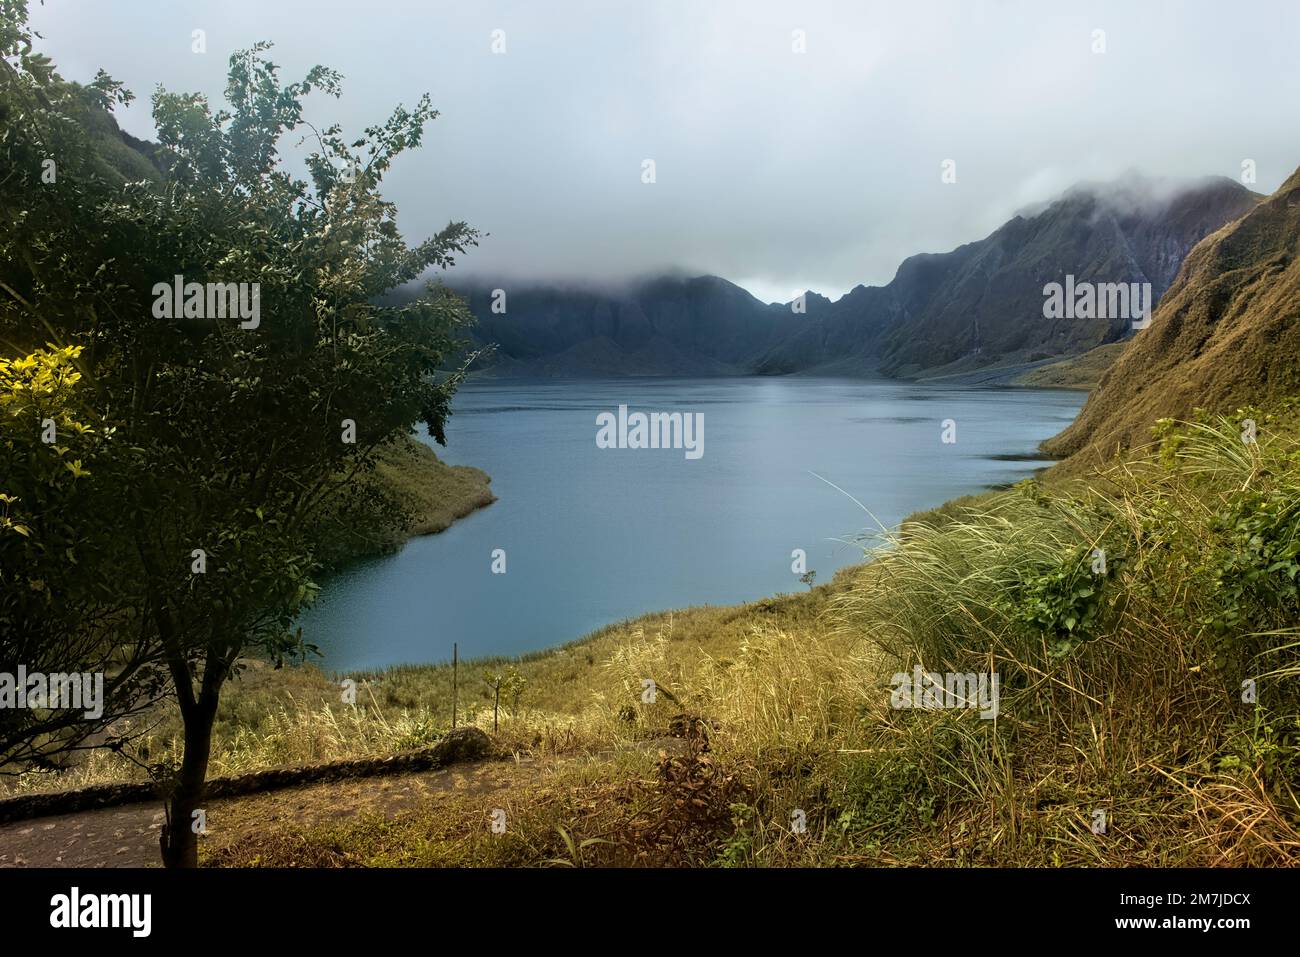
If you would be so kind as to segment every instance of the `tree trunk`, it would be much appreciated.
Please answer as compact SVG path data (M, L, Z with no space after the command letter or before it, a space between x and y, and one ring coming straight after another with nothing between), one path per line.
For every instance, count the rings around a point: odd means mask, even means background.
M194 812L202 808L211 747L211 735L218 702L218 695L202 693L184 718L184 751L179 778L168 802L168 821L164 824L160 840L163 864L168 868L197 867L198 835L194 828Z

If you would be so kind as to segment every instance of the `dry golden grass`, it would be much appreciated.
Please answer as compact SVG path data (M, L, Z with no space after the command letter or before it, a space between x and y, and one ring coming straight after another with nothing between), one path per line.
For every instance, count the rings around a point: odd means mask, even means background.
M1284 579L1246 594L1232 591L1242 555L1261 536L1300 543L1286 523L1300 515L1300 440L1286 418L1254 413L1262 426L1258 446L1242 445L1233 419L1206 419L1167 439L1161 458L1124 462L1087 482L1034 483L956 503L906 523L869 563L846 570L827 586L737 607L665 612L614 625L572 644L518 659L462 662L459 722L492 728L491 696L480 672L514 668L525 682L517 706L504 700L497 743L528 768L490 798L510 820L506 835L490 834L481 794L435 794L411 807L277 827L274 841L251 821L214 864L586 865L696 865L1189 866L1291 865L1300 861L1300 686L1300 644ZM357 708L341 708L334 680L313 669L250 668L225 696L213 772L382 752L432 741L450 722L451 668L444 665L400 668L362 677ZM918 664L928 671L997 672L1003 684L995 721L968 710L896 710L890 706L890 675ZM1072 571L1096 546L1107 549L1112 569L1078 593ZM109 777L131 769L103 761L76 774ZM1243 540L1237 524L1262 516L1274 524ZM1241 681L1257 681L1260 707L1241 702ZM1241 614L1223 633L1207 624L1230 608ZM175 757L165 735L155 735L153 756ZM646 679L656 683L653 701L642 698Z

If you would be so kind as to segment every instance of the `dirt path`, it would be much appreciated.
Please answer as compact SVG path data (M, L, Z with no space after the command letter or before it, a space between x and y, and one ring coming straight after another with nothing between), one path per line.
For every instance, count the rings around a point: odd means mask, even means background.
M213 801L207 809L207 833L201 838L212 849L232 843L247 835L282 823L302 825L349 818L371 810L389 816L450 795L487 794L509 787L521 776L534 776L538 770L534 759L524 758L517 761L493 759L455 765L432 771L329 782ZM165 818L161 804L146 803L39 818L0 825L0 867L150 867L159 865L159 830Z

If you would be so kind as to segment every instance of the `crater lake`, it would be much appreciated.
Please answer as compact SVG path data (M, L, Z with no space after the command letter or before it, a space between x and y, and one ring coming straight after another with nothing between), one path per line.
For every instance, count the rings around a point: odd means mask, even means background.
M456 642L461 658L522 654L580 638L598 627L646 613L701 604L732 604L801 589L794 550L802 549L818 584L828 582L838 568L863 560L864 536L956 497L1020 481L1048 463L1035 458L1038 443L1071 423L1086 396L1083 392L985 387L951 387L893 381L799 377L723 379L471 380L457 393L444 447L434 446L443 461L485 469L498 500L434 535L413 538L395 555L362 561L324 580L318 600L300 619L305 640L321 648L320 666L337 673L449 660ZM679 448L599 448L597 417L622 405L633 411L700 415L702 454L692 459Z

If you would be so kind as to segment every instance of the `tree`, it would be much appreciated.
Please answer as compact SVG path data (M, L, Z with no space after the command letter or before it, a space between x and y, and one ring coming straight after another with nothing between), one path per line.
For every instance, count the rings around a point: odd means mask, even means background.
M0 629L0 672L16 683L18 665L31 664L44 675L106 674L95 700L82 709L0 707L0 768L51 767L93 735L100 746L123 746L120 719L140 711L165 688L156 649L142 634L129 582L121 582L113 572L127 546L113 500L104 495L110 488L112 436L86 421L92 412L82 406L76 364L81 348L45 349L13 359L0 357Z
M494 734L498 729L498 716L501 694L503 690L513 701L511 716L517 717L518 698L528 680L520 674L514 665L510 665L504 673L485 669L482 676L485 683L493 694L493 726Z
M14 212L3 221L0 334L16 353L40 340L74 348L98 428L116 437L103 493L113 497L122 526L116 580L134 579L132 610L144 624L142 636L169 678L184 724L184 757L171 782L162 845L164 864L194 865L198 849L190 821L201 806L214 720L223 684L251 653L279 663L309 652L292 622L314 595L314 518L373 465L375 449L423 423L440 443L451 399L465 369L439 374L470 315L461 301L440 286L401 306L381 306L384 294L435 267L445 267L477 240L477 232L459 222L411 248L396 230L396 209L378 190L395 156L420 144L426 124L436 117L427 96L348 142L337 125L319 131L303 121L303 102L312 92L340 96L340 75L320 66L286 86L263 43L230 57L225 107L214 112L202 96L157 90L151 103L158 136L154 177L131 180L104 162L86 131L86 111L108 108L130 96L102 72L89 88L67 83L29 55L6 70L3 145L14 162L0 187L0 205ZM290 174L279 153L285 135L307 129L306 180ZM11 21L0 30L11 51L31 38ZM58 183L41 182L42 162L54 158ZM26 13L20 0L8 0L0 9L11 18ZM73 588L70 573L51 585L57 592Z

